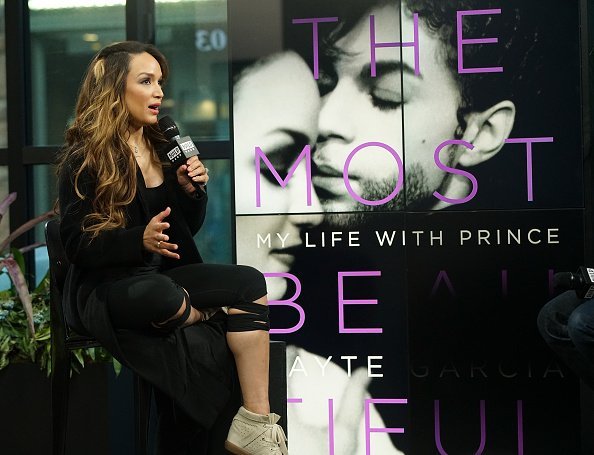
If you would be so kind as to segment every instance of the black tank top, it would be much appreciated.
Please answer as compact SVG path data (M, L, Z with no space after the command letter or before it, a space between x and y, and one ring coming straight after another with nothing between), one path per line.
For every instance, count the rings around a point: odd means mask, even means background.
M158 186L149 188L148 186L146 189L146 200L150 215L152 217L164 210L168 206L167 194L164 181Z

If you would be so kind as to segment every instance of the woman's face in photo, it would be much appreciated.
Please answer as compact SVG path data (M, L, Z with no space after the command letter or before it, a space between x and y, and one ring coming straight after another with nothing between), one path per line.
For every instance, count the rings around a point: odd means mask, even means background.
M287 52L272 57L249 68L234 87L234 145L236 193L236 208L238 214L295 213L313 210L315 203L307 207L305 169L305 161L301 162L285 189L281 186L262 160L259 165L260 181L260 207L256 207L256 186L255 147L259 147L283 179L306 145L314 146L317 135L317 121L320 104L319 93L310 69L296 53Z
M256 189L255 146L259 147L272 164L282 179L286 178L288 171L306 145L314 146L317 135L317 119L320 103L319 93L311 72L303 60L294 53L285 53L273 57L249 69L236 84L234 91L234 141L236 214L241 215L266 215L262 216L237 216L237 263L251 264L264 272L287 272L293 263L296 250L302 245L300 230L322 222L321 206L312 188L311 205L307 206L307 184L305 161L300 163L285 188L280 185L264 162L260 159L260 195L261 207L256 207ZM270 298L280 298L286 289L286 281L280 278L268 279Z
M157 60L152 56L146 52L144 53L132 55L129 65L129 70L126 81L125 98L125 102L128 110L133 120L134 126L139 127L157 123L163 94L161 86L162 80L162 75L161 68Z

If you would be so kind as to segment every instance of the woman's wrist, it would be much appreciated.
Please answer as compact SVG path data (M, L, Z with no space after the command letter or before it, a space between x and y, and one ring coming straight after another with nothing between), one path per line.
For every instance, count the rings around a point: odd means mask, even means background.
M182 186L182 188L186 194L192 196L194 195L196 191L196 187L191 183L185 184L187 185Z

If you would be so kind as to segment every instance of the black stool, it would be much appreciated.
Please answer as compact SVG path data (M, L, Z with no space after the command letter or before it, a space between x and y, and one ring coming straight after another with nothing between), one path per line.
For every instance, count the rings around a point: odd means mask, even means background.
M45 234L49 259L50 277L50 299L51 353L52 366L51 373L52 443L52 455L64 455L67 429L69 394L70 366L72 351L80 348L101 347L100 343L92 337L80 335L71 330L65 318L62 306L62 292L69 264L64 251L59 232L60 226L58 219L52 219L46 223ZM150 405L152 386L138 376L134 374L135 446L137 455L147 455L147 446Z

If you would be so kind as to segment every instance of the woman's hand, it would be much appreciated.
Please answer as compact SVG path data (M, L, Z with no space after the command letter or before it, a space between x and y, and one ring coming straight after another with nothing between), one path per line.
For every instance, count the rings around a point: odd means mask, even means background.
M199 184L202 188L208 182L209 178L208 174L208 170L203 164L196 155L189 158L185 164L180 166L176 171L178 182L182 187L186 193L190 194L194 193L196 189L193 183Z
M169 223L164 221L165 218L169 216L171 212L171 208L167 207L164 211L160 212L151 219L145 229L143 236L143 245L146 250L164 256L175 259L180 259L179 254L173 252L178 249L178 245L169 243L169 236L163 232L170 227Z

